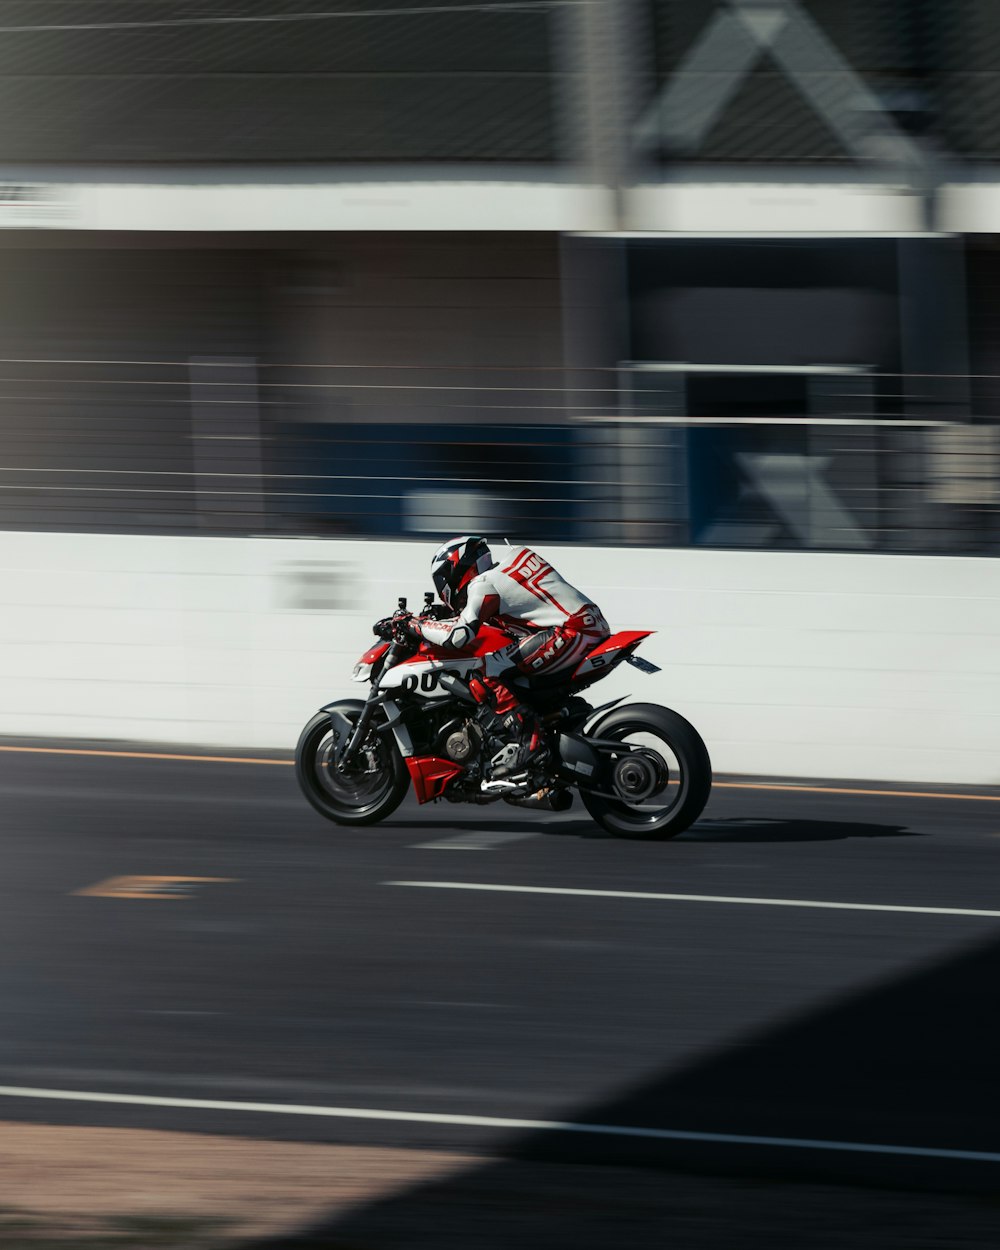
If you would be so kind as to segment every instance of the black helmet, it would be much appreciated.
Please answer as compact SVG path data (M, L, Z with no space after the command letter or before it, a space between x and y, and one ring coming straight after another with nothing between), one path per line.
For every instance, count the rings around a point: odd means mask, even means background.
M473 578L493 567L495 563L486 541L481 536L462 536L446 541L432 557L432 576L437 593L444 604L459 611L464 604L466 587Z

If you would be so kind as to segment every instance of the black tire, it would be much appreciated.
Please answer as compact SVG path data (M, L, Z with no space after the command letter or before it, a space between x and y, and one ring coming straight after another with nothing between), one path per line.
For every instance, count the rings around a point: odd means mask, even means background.
M581 798L592 818L608 832L619 837L643 840L664 840L682 833L699 817L709 798L712 781L711 761L705 744L693 726L677 713L656 705L636 704L615 709L599 720L589 731L587 736L609 739L623 739L630 734L643 732L660 738L668 745L679 766L675 775L670 777L669 805L661 809L634 806L622 800L599 797L581 789Z
M358 774L353 783L351 778L332 781L326 764L331 728L329 714L321 711L307 723L300 736L296 749L296 775L302 792L315 810L328 819L342 825L364 826L374 824L386 818L398 807L409 787L409 775L391 734L373 735L371 741L376 760L381 766L380 772L367 771ZM359 700L343 700L335 708L352 722L356 721L364 704Z

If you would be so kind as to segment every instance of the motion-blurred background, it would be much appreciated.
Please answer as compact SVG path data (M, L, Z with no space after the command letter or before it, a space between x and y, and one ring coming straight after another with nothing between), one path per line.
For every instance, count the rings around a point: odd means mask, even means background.
M1000 1149L997 842L1000 752L1000 0L0 0L0 1168L0 1246L218 1250L246 1232L325 1250L718 1250L995 1250ZM311 811L284 763L314 709L344 694L376 620L429 588L429 557L442 538L474 531L536 546L621 629L656 630L641 651L662 673L610 677L598 690L677 708L707 740L718 781L703 820L667 845L608 839L576 812L406 804L376 831L339 830ZM298 1241L287 1231L321 1219L328 1230Z
M447 533L476 531L555 547L615 621L670 629L673 701L705 720L731 770L995 780L994 563L1000 534L1000 28L994 0L546 0L434 3L417 0L223 0L197 8L171 0L0 0L0 502L9 642L0 730L282 745L360 650L366 621L422 588L425 551ZM917 711L952 718L976 764L898 754ZM835 758L845 724L829 711L836 690L839 713L890 712L855 756ZM858 562L802 560L805 553L850 553ZM788 664L799 670L793 694L781 689ZM804 723L820 748L801 754ZM762 735L789 751L756 751Z

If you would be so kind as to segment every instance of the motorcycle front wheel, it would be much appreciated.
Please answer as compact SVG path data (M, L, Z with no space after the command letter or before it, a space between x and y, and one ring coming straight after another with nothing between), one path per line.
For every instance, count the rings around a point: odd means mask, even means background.
M337 824L361 826L375 824L390 815L404 798L409 786L409 775L391 734L379 734L373 729L357 752L354 764L346 771L337 770L332 761L336 740L328 712L320 712L307 723L300 736L295 755L297 779L304 795L317 812ZM346 700L336 705L336 710L354 725L364 707L360 700Z
M657 705L635 704L613 710L593 726L587 736L630 744L635 753L634 758L622 756L613 777L605 783L618 797L592 794L581 788L581 798L592 818L606 830L618 837L645 840L664 840L680 834L698 818L708 801L712 782L711 762L706 746L695 728L677 713Z

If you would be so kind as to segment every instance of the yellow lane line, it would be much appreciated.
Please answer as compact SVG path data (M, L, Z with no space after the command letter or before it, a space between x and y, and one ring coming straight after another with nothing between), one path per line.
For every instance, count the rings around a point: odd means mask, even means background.
M864 796L916 798L1000 802L1000 795L990 795L963 793L868 789L839 787L825 787L791 784L736 782L713 782L713 789L729 788L734 789L795 792L809 794L830 794Z
M168 900L192 897L190 886L207 883L231 883L237 879L222 877L144 875L146 876L120 876L107 879L90 886L73 891L75 895L97 897Z
M715 781L712 789L732 789L857 796L913 798L972 801L1000 802L1000 794L992 795L964 793L812 786L792 783L725 782ZM292 766L295 760L254 757L244 757L88 749L52 748L0 745L0 752L182 761L287 766Z
M294 760L243 757L122 751L91 749L47 748L1 745L0 752L52 754L61 755L163 760L253 764L291 766Z

